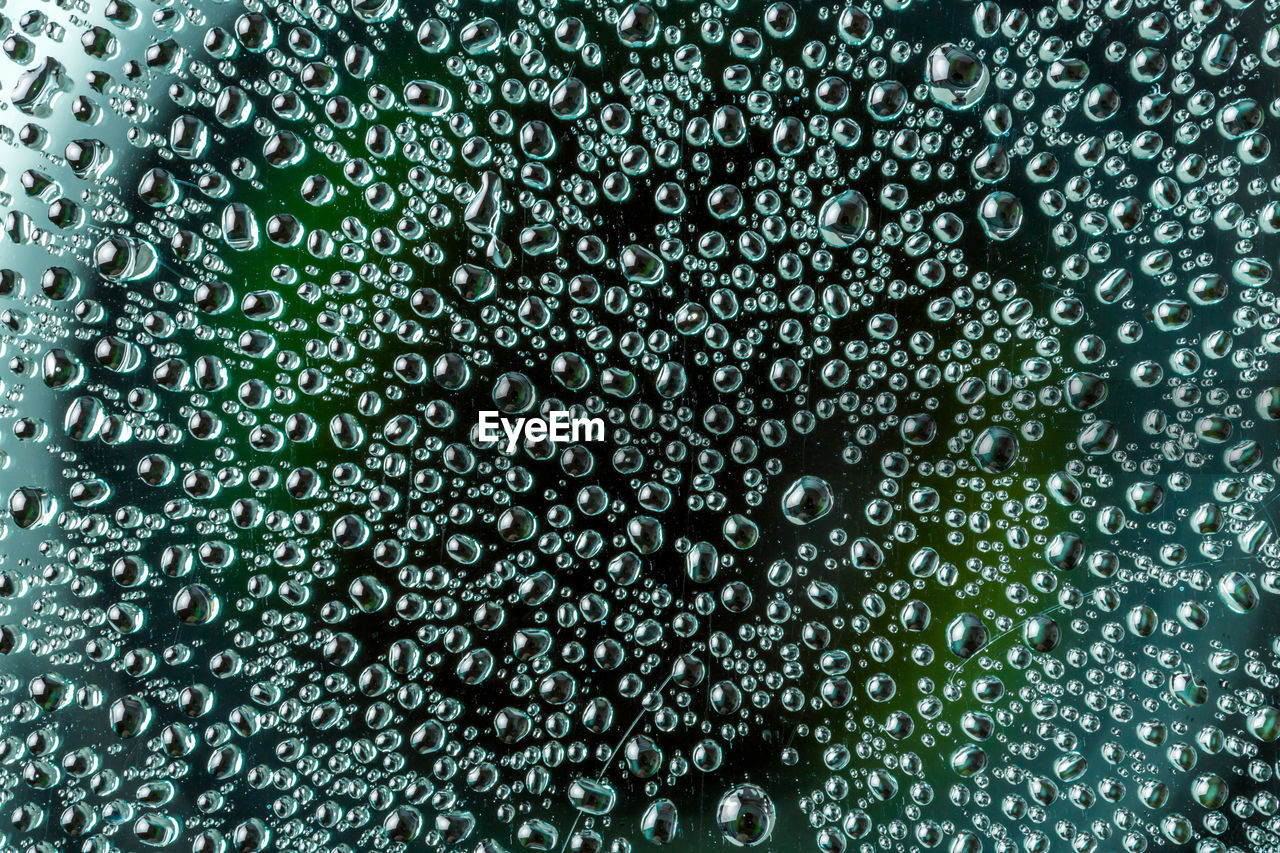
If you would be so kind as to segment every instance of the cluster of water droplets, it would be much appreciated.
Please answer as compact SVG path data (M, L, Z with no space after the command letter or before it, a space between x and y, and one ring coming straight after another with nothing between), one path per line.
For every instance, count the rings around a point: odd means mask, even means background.
M1274 272L1280 204L1269 139L1280 45L1276 0L1057 0L1051 4L541 0L8 3L0 8L0 147L1 478L7 500L0 571L0 827L8 850L101 852L151 847L202 852L428 850L636 853L652 846L976 853L1274 849L1280 842L1277 773L1280 557L1271 510L1277 488L1280 326ZM516 418L561 411L606 422L601 442L485 441L475 428L479 411Z

